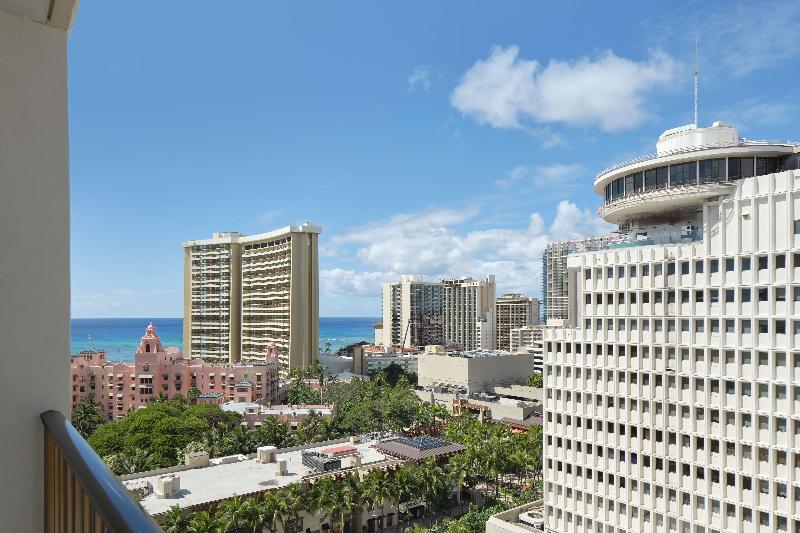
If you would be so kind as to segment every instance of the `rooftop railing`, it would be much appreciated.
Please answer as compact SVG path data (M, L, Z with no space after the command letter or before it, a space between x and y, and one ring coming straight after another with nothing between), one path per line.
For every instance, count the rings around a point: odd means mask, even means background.
M729 147L744 146L773 146L777 145L782 146L798 146L800 143L792 141L770 140L756 140L744 138L739 138L738 143L729 145L720 145L694 146L667 151L660 154L656 153L645 154L616 163L604 169L596 174L595 181L599 180L603 176L618 169L638 163L649 161L660 157L704 150Z
M41 415L45 430L44 461L45 491L44 495L45 533L67 533L80 532L103 533L162 533L162 530L144 510L130 498L127 491L89 445L60 412L50 410Z

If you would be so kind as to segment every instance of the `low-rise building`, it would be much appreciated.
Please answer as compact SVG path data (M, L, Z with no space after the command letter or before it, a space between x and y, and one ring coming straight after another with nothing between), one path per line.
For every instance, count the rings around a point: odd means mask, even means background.
M516 352L523 348L530 347L538 348L543 351L543 337L544 325L529 325L511 329L509 335L510 338L509 351Z
M169 398L188 396L189 391L196 388L200 394L212 393L198 399L198 402L219 404L226 400L248 402L258 401L277 402L279 398L278 371L276 364L268 358L262 363L235 364L225 363L208 363L200 359L183 359L179 348L163 347L154 325L150 322L135 353L133 362L108 362L106 353L99 350L90 350L71 356L72 392L72 408L92 397L107 420L120 418L132 410L146 406L149 401L163 395Z
M528 353L509 353L491 350L449 351L440 346L428 346L418 359L418 382L420 387L435 388L443 388L468 394L486 391L493 387L520 383L524 383L533 371L534 359L533 355Z
M357 346L353 350L353 373L361 375L371 375L387 368L393 364L397 365L404 371L408 373L418 373L418 357L422 350L413 347L405 348L387 346L373 345Z
M257 497L266 492L297 484L301 491L308 491L313 484L327 476L339 479L349 476L363 477L372 470L379 469L386 471L397 469L405 463L418 461L430 457L442 461L464 450L464 446L428 437L396 438L383 441L360 437L331 441L278 450L270 446L259 448L255 454L230 456L211 459L204 453L187 454L185 465L122 476L121 480L127 489L137 494L142 508L154 517L161 517L176 505L186 512L214 509L223 501L235 497ZM419 517L424 507L424 501L416 500L397 502L385 497L381 505L370 506L365 502L354 506L344 517L343 531L375 531L390 527L397 523L396 511ZM321 509L315 513L303 509L296 518L285 523L279 521L273 533L293 533L305 531L321 531L329 528L328 518Z
M257 403L239 402L227 402L221 405L222 409L240 414L243 418L243 422L252 428L258 427L268 418L275 418L288 424L294 431L312 412L322 417L331 417L333 410L333 405L314 405L262 405Z

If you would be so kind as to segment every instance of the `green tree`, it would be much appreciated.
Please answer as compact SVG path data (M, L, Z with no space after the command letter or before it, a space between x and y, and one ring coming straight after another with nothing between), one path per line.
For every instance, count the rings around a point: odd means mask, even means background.
M400 504L408 502L417 492L417 479L409 466L405 465L394 471L392 475L388 490L389 497L394 501L396 506L397 530L399 533L401 520L400 511Z
M117 475L126 475L153 469L151 458L147 452L139 448L135 448L131 450L105 456L104 460L109 468Z
M543 388L543 378L541 373L535 373L530 375L527 381L527 385L531 387L539 388Z
M176 503L166 514L162 520L161 524L164 529L165 533L191 533L190 526L190 518L184 513Z
M88 442L101 457L122 453L131 454L137 448L146 451L151 459L152 467L158 468L173 466L183 461L182 451L191 443L208 441L208 432L212 430L226 432L238 426L241 417L235 413L228 413L213 405L191 405L184 401L171 400L163 402L151 403L144 408L135 410L121 420L104 424L98 428L90 435Z
M84 438L88 438L94 431L104 423L104 420L100 410L100 406L95 401L93 396L89 394L78 406L73 409L71 417L71 422L73 426Z
M194 387L191 387L187 394L187 401L191 404L196 404L197 400L201 393L201 392L197 387L193 386Z
M244 500L235 494L233 497L221 503L217 509L215 516L219 523L223 531L233 533L244 533L250 530L247 522L249 512L248 508L244 506Z
M437 464L434 458L429 458L418 466L416 473L416 484L419 488L419 493L423 498L427 504L426 511L426 516L430 512L438 513L448 508L452 502L452 480L447 471Z
M207 511L199 511L191 514L189 528L190 533L222 533L215 521Z
M321 519L329 519L332 530L341 516L342 506L342 493L340 481L335 480L329 476L325 476L320 479L314 484L315 506L319 513Z
M270 531L275 532L278 524L283 522L283 518L285 515L285 501L278 491L267 491L260 501L261 508L260 512L263 521L262 525Z
M382 509L378 514L383 514L384 503L389 494L389 490L390 477L385 471L378 469L369 472L363 481L361 491L363 500L367 505L370 513L375 514L378 509Z

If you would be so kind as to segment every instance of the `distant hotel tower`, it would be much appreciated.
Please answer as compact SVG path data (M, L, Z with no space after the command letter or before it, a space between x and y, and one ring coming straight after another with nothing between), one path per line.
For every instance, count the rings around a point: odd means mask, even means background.
M184 242L184 343L185 357L212 356L237 361L243 358L263 358L273 349L277 349L279 366L283 375L294 367L307 367L317 358L319 338L318 280L318 235L322 229L307 223L300 226L289 226L267 233L249 236L235 232L215 233L212 239Z
M695 533L800 531L800 178L798 145L775 141L741 140L736 129L717 122L707 129L692 125L670 130L659 136L656 154L627 161L598 173L593 188L605 201L598 214L609 223L619 224L618 239L599 250L577 250L566 257L567 305L547 300L548 314L567 310L564 326L544 330L544 481L546 532L678 532Z

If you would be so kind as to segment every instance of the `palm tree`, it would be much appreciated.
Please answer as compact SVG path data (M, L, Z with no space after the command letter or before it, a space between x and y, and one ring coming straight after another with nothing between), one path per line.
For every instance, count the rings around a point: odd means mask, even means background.
M279 496L277 491L269 491L264 494L260 502L259 501L261 507L260 512L263 521L262 525L273 532L276 530L276 524L282 521L282 513L284 510L284 500Z
M348 476L346 479L340 482L340 488L339 492L342 512L342 521L344 521L344 514L350 515L348 533L352 533L352 527L357 515L361 512L353 514L354 509L360 509L363 501L363 491L360 482L353 476Z
M265 523L265 519L262 513L262 507L257 498L248 498L243 502L240 510L241 518L241 529L249 533L261 533Z
M397 530L399 533L400 521L400 504L406 502L417 492L416 479L409 466L404 466L393 472L388 492L391 499L395 501L397 516Z
M71 416L71 424L86 440L94 430L105 422L100 410L100 405L96 403L93 395L88 395L86 399L73 409Z
M284 530L288 521L296 521L303 510L307 510L314 514L315 508L315 500L313 491L301 491L299 484L295 483L287 486L278 492L276 497L278 503L277 518L284 526Z
M435 514L445 509L452 499L452 482L450 477L446 471L436 463L435 459L430 458L419 465L415 473L420 492L424 499L427 505L425 513L427 517L430 510Z
M341 485L329 476L325 476L317 481L314 485L314 491L316 498L316 504L322 520L328 518L333 529L342 507L341 498Z
M191 514L190 518L189 533L220 533L220 529L207 511L200 511Z
M379 504L383 515L383 507L389 491L390 476L383 470L373 470L367 475L362 483L362 498L367 504L371 514L376 514L376 510ZM382 529L384 521L381 521Z
M165 533L190 533L190 522L188 516L185 515L177 504L168 511L162 522Z
M223 531L230 532L242 533L246 532L244 519L245 518L242 507L244 502L238 495L234 495L233 497L223 502L218 508L216 513L216 517Z

